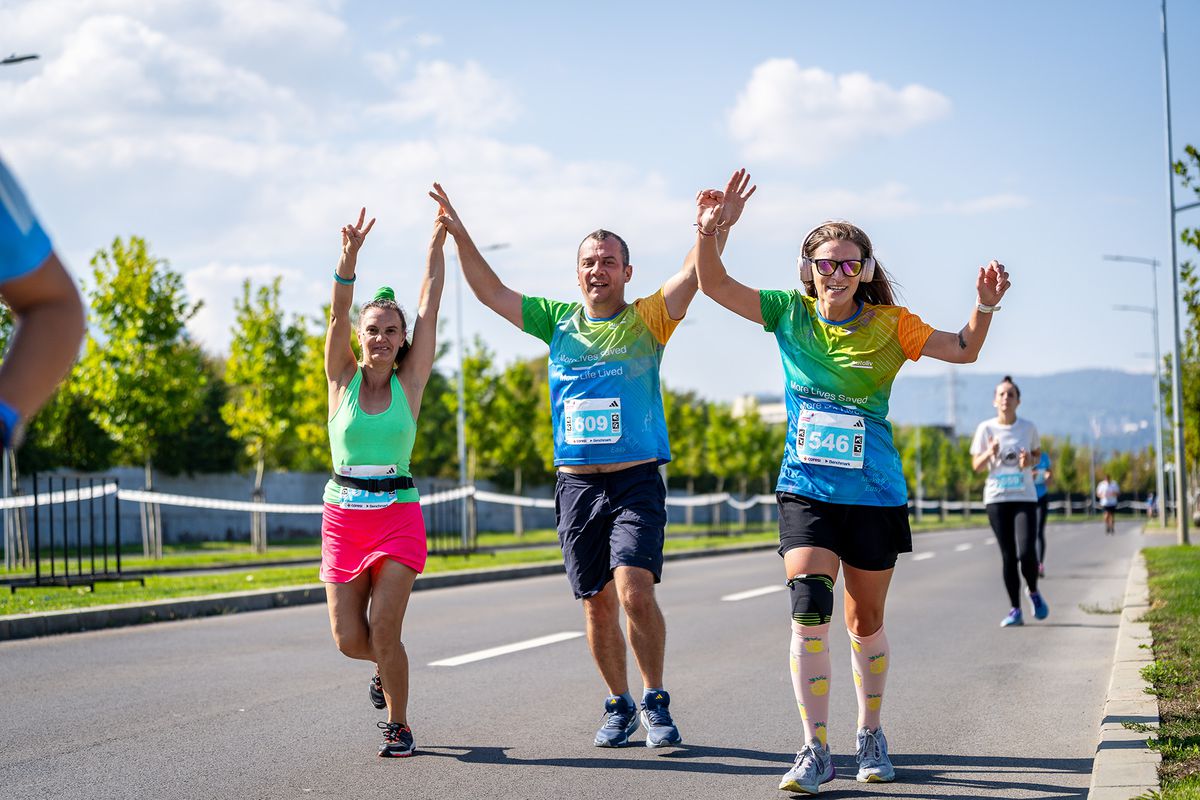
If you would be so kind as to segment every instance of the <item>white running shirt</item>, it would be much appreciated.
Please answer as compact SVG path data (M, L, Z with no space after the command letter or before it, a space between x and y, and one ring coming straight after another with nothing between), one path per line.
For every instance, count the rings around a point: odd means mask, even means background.
M993 418L980 423L976 430L970 449L972 456L989 451L989 438L999 441L999 456L989 462L988 476L985 483L984 500L985 504L1005 502L1037 502L1037 495L1033 477L1033 452L1040 448L1040 439L1034 423L1019 418L1010 425L1002 424ZM1019 456L1022 449L1027 452L1030 465L1022 469L1019 465Z

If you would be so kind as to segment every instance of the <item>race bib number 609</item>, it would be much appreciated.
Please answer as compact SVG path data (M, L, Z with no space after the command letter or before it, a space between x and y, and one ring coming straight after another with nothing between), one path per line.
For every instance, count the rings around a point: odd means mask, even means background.
M620 440L622 432L621 405L619 398L589 398L585 399L568 399L564 401L564 414L565 440L568 444L577 445L611 444Z

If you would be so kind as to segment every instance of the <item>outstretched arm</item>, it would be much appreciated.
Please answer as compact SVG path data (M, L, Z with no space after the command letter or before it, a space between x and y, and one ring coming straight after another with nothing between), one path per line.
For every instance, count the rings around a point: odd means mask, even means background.
M416 318L414 323L411 348L399 367L399 377L409 401L414 419L418 418L422 394L431 372L436 356L436 335L438 315L445 282L445 268L444 245L447 233L444 214L439 214L435 224L427 255L425 271L422 280Z
M434 182L430 196L440 204L443 212L441 217L449 234L454 238L462 270L468 284L478 299L485 305L520 329L524 327L522 313L522 295L503 284L479 251L470 237L440 184Z
M716 242L718 253L722 253L727 242L730 230L740 217L746 202L756 190L757 186L750 186L750 176L743 168L733 173L724 191L708 190L720 198L722 218L717 225ZM693 246L689 251L680 270L664 284L663 290L668 312L673 319L682 319L699 286L696 274L697 247Z
M364 207L356 224L346 225L341 229L342 253L335 271L329 323L325 347L325 369L328 380L332 383L343 384L349 381L356 364L350 339L352 331L349 319L353 300L353 288L358 252L376 221L373 217L364 227L365 211Z
M79 294L69 275L55 254L51 253L42 264L31 272L3 283L0 293L11 308L17 324L9 349L0 365L0 400L16 412L19 420L27 420L45 403L77 357L84 330L84 315Z
M719 224L723 216L723 193L713 190L704 190L697 195L697 242L695 246L697 275L700 289L707 295L730 310L760 325L764 324L758 291L739 282L728 275L721 260L718 244Z
M976 360L986 338L992 317L991 309L986 311L980 308L997 307L1011 285L1007 271L1001 262L993 260L985 267L980 267L977 276L977 302L966 326L958 332L935 331L928 338L920 354L952 363L972 363Z

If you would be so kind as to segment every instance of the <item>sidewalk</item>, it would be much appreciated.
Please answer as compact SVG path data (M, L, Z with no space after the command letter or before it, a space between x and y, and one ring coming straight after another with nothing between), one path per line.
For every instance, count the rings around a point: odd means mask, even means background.
M1161 756L1147 746L1148 735L1125 728L1123 722L1138 723L1157 727L1159 720L1157 699L1143 691L1148 685L1139 671L1154 660L1149 624L1138 621L1149 608L1148 578L1144 557L1139 553L1133 558L1123 602L1113 665L1092 772L1088 800L1125 800L1160 789L1157 771Z

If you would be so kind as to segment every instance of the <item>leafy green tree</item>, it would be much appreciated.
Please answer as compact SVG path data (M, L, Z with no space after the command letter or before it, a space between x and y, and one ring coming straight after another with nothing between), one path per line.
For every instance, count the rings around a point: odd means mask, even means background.
M88 337L82 366L87 377L81 389L92 405L93 418L118 445L120 459L124 462L144 465L147 490L153 490L153 458L161 447L177 440L201 408L206 378L200 351L190 343L185 326L201 306L187 302L181 275L171 270L166 261L150 256L146 241L136 236L124 241L117 237L108 249L99 250L91 261L93 282L87 293L90 298L92 335ZM143 546L146 556L162 557L161 518L157 506L143 506Z
M218 359L202 354L200 355L205 380L200 406L191 422L175 440L161 443L153 458L156 468L168 474L227 473L237 469L240 446L232 437L228 426L221 414L221 408L228 401L229 390L222 375L223 365Z
M668 468L668 475L678 475L684 477L687 494L695 494L696 481L705 473L705 433L707 418L707 404L693 391L677 392L664 387L663 392L664 411L671 449L672 461ZM694 506L685 506L685 524L690 525L694 523Z
M326 302L315 326L305 325L299 348L293 393L294 399L293 440L288 452L288 469L305 472L328 472L331 468L331 454L328 436L328 384L324 369L325 326L331 308Z
M255 469L253 500L264 501L263 478L267 464L278 467L284 464L283 450L294 438L297 409L295 402L306 332L301 317L286 325L279 300L281 279L277 276L270 285L261 287L253 294L250 280L244 281L241 299L235 300L235 319L229 357L226 362L225 381L229 388L229 397L220 410L221 416L228 425L231 436L239 442ZM254 513L252 517L251 543L254 552L263 553L267 551L266 513Z
M512 476L513 494L522 495L524 476L541 472L541 459L536 442L529 434L530 426L536 424L539 400L536 390L536 369L526 361L515 361L501 372L496 382L489 423L492 427L491 448L486 454L495 474L508 474ZM523 535L523 507L514 504L513 509L514 533L519 537Z
M1073 492L1078 494L1081 480L1087 480L1087 474L1079 469L1079 453L1068 436L1059 446L1056 454L1052 455L1055 475L1059 487L1064 493L1066 515L1070 517L1072 512L1071 505Z
M494 354L477 335L463 357L464 391L465 440L468 482L473 483L482 471L481 477L490 477L491 472L485 463L483 471L479 470L481 457L495 449L496 429L492 422L497 395L498 374L495 367ZM457 376L453 383L455 391L443 397L444 404L452 414L457 414Z
M715 403L709 405L705 429L705 464L707 472L716 478L716 492L720 493L726 491L726 482L744 472L738 451L739 446L735 420L728 405ZM720 526L722 506L719 504L714 506L712 520L713 526Z

